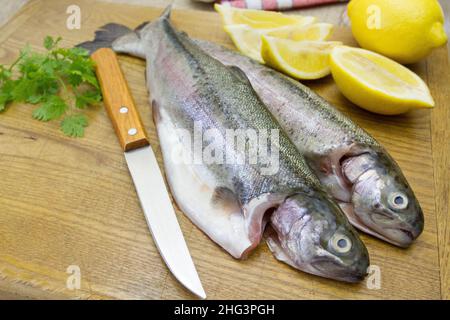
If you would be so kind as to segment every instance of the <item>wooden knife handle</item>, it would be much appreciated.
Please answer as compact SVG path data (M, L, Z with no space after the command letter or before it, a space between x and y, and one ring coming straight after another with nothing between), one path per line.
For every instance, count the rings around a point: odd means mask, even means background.
M99 81L103 96L104 104L112 122L120 143L123 150L126 151L141 147L149 144L148 138L132 97L128 86L119 64L116 54L110 48L101 48L92 54L92 58L96 64L96 73Z

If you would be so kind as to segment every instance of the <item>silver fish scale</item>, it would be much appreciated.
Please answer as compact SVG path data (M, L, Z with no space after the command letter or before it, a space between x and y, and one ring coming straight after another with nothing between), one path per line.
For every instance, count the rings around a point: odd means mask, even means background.
M363 129L356 124L307 87L275 70L268 68L249 58L216 44L210 42L199 40L194 40L203 49L214 57L219 58L227 65L235 65L243 68L244 71L253 70L246 75L256 78L264 78L269 77L271 82L279 82L279 88L283 88L283 92L292 92L297 102L300 95L305 107L302 111L308 114L307 118L311 121L317 119L323 125L316 130L322 130L327 129L331 134L328 141L323 141L324 134L319 134L310 129L309 135L304 135L297 137L305 143L305 151L321 154L324 152L323 148L332 149L325 146L338 143L345 144L352 142L358 142L361 146L382 148L378 142ZM292 130L291 137L296 132L305 132L294 127L284 126L286 131ZM289 123L288 114L285 114L284 122ZM252 81L252 85L257 85L258 81ZM282 112L276 114L282 118ZM274 91L278 87L274 84Z

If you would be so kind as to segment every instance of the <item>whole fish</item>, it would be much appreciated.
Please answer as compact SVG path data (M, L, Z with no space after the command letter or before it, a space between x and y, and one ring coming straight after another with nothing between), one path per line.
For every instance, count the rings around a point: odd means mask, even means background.
M424 219L422 210L412 190L398 165L383 147L370 135L306 86L283 75L236 52L209 42L196 40L202 49L225 64L237 66L245 72L255 90L306 159L309 165L323 185L339 204L352 224L362 231L401 247L408 247L423 231Z
M178 32L169 21L170 7L161 17L153 22L142 25L134 32L115 24L107 25L97 32L95 41L82 44L94 50L100 46L109 46L114 39L113 49L142 57L147 60L146 78L151 96L153 114L163 155L166 176L175 200L182 211L213 240L236 258L246 257L261 241L266 224L271 226L268 241L277 258L301 270L321 276L343 281L354 282L364 278L369 262L367 250L337 204L325 192L316 176L311 172L304 159L273 117L253 89L244 73L238 67L229 67L207 54L184 33ZM239 131L269 132L279 137L270 147L270 152L278 155L277 169L267 175L262 165L247 160L247 149L227 144L221 150L227 157L245 160L240 162L196 161L191 141L200 132L209 146L219 140L226 141L228 130Z

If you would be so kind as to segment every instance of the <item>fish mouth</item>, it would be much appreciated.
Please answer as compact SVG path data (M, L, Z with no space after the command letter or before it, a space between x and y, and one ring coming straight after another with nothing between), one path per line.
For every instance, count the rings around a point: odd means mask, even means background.
M407 224L402 221L397 221L392 218L388 219L385 215L378 213L374 213L370 215L370 219L366 222L361 219L359 214L351 203L339 203L339 205L346 214L352 224L360 230L368 234L392 244L404 248L408 248L421 233L423 228L419 222L417 225ZM378 215L384 218L382 219L377 219Z
M423 224L418 220L414 223L410 223L399 219L389 218L385 217L383 222L376 218L381 214L374 214L370 216L373 223L372 228L382 236L387 238L386 240L395 245L405 248L410 246L414 240L418 238L421 233L423 229Z
M355 266L346 266L330 260L320 260L311 264L312 268L314 268L314 274L324 277L336 280L341 281L352 283L356 283L362 281L367 276L367 272L368 262L367 267Z
M388 241L393 244L403 248L406 248L410 246L417 237L419 235L415 235L413 231L403 228L392 228L388 229L385 229L382 236L384 236L388 239L385 240Z
M378 237L399 247L406 248L410 246L413 242L421 233L421 229L412 225L408 226L403 225L396 227L392 227L382 226L375 224L372 228L373 231L376 232Z

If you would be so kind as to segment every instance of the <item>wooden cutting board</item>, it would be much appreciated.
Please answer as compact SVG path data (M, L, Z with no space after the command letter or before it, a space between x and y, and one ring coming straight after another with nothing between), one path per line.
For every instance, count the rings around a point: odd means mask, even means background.
M59 130L57 122L43 123L31 119L32 105L13 105L0 118L0 297L101 299L106 298L193 298L171 275L162 261L151 238L119 145L105 111L101 106L88 112L90 124L83 139L66 138ZM441 140L443 151L432 150L433 111L421 110L397 117L376 116L355 107L338 92L332 78L306 83L376 137L399 163L417 195L425 213L425 231L409 250L400 249L367 236L361 235L370 253L372 264L379 266L381 273L381 289L369 289L366 282L352 285L329 280L299 272L276 260L263 243L246 261L235 260L209 239L178 210L178 218L209 299L250 299L284 298L288 299L381 298L438 299L447 292L441 293L441 281L448 281L446 276L440 277L437 223L446 226L447 216L445 211L441 212L437 221L436 204L443 210L447 208L441 201L446 195L442 188L438 199L435 188L447 185L433 179L436 168L432 165L437 162L445 164L445 159L432 156L449 150L447 140ZM109 22L118 22L132 27L158 16L162 8L146 8L85 1L32 1L7 25L0 30L0 63L11 63L25 44L29 42L34 49L42 50L41 40L47 35L62 35L64 47L92 38L97 27ZM217 13L193 11L173 11L174 24L192 36L217 42L232 47L231 42L222 30ZM122 55L120 61L159 160L161 155L149 107L144 75L145 62ZM429 84L438 104L436 110L450 108L447 90L449 81L447 51L442 47L425 61L412 68ZM82 20L81 30L67 30L66 25L66 9L71 3L81 6ZM81 288L72 290L66 284L71 271L78 267L81 273ZM334 38L354 46L349 29L336 30ZM448 238L443 237L442 252L447 252Z

